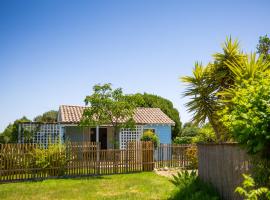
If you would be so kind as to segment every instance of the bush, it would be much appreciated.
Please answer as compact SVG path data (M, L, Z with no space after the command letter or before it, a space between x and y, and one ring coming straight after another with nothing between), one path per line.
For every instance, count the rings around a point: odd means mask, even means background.
M177 176L173 176L172 183L177 186L177 188L169 199L174 200L218 200L220 199L218 194L213 188L211 185L203 182L199 179L195 171L191 171L190 174L187 170L183 172L178 172Z
M269 107L270 103L270 75L265 75L254 79L244 80L237 84L233 90L231 91L233 98L231 99L230 106L227 106L220 114L222 117L222 121L225 126L229 129L233 136L235 140L247 148L248 152L252 154L259 154L263 157L270 157L270 134L269 130L270 118L270 111Z
M195 146L191 146L193 147L190 147L185 150L185 154L189 163L187 167L189 169L198 169L198 162L197 147Z
M44 170L41 171L47 173L51 176L60 176L64 175L68 161L68 157L66 153L66 145L58 142L59 143L53 144L49 144L47 149L43 148L39 148L35 149L34 154L34 164L35 168L39 168Z
M249 200L266 199L270 200L270 192L268 188L264 187L255 188L255 183L253 178L249 175L243 174L244 180L242 184L242 187L240 186L235 189L235 192L239 194L244 197L245 197L245 200Z
M189 136L184 136L182 137L176 137L173 141L174 144L191 144L192 142L192 140L193 138Z
M253 156L252 159L252 170L251 172L254 179L257 187L260 186L265 186L269 188L270 188L270 160L268 159L264 159L259 157Z
M140 140L143 141L152 141L154 145L154 147L157 147L159 144L159 139L157 135L150 130L148 130L144 132Z
M192 143L207 143L216 142L216 136L214 131L212 127L208 122L207 124L203 125L201 129L200 129L198 133L194 138L193 136Z

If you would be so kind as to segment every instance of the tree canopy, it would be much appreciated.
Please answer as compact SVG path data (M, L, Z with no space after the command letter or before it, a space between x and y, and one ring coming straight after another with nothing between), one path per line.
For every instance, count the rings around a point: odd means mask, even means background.
M212 127L209 123L207 123L202 126L201 127L191 122L188 122L183 125L181 136L176 137L173 141L173 143L178 144L188 144L195 143L208 142L212 142L216 141L216 137L214 131Z
M0 134L0 143L17 143L18 141L19 123L28 122L32 121L30 120L24 116L24 117L21 118L16 120L12 123L8 125L4 131Z
M259 44L257 46L257 52L259 55L263 55L263 58L267 60L270 60L270 39L266 34L265 36L261 36L259 39Z
M18 142L19 128L18 124L21 123L27 122L31 122L31 120L24 116L24 117L21 118L16 120L12 123L8 125L2 133L0 133L0 143L14 143ZM53 110L46 112L41 115L38 115L38 116L34 118L34 122L47 123L57 122L57 120L58 112ZM26 135L26 132L25 133ZM30 138L30 135L29 136Z
M270 76L269 72L259 75L254 78L239 81L234 88L230 91L232 96L233 96L230 102L231 105L226 107L220 114L222 117L222 121L229 130L233 137L241 144L247 147L248 152L253 154L258 153L266 154L268 158L270 155L270 111Z
M38 115L38 116L34 118L34 122L38 122L47 123L57 122L58 112L59 111L51 110L49 111L48 111L42 114L43 115Z
M85 102L88 107L84 110L81 122L81 126L98 126L106 124L111 124L114 128L115 140L117 133L121 127L130 127L132 128L135 124L133 117L134 113L135 106L132 102L128 102L123 93L121 88L112 89L111 84L108 83L103 85L98 84L93 87L93 93L85 98Z
M230 139L228 129L220 120L219 112L227 106L233 96L231 95L230 90L234 88L236 83L240 79L248 79L253 77L262 72L266 71L270 64L264 59L262 54L258 59L255 53L247 55L240 49L238 41L227 38L223 46L223 52L214 54L213 61L204 67L202 64L196 63L193 71L193 75L182 77L182 81L187 84L187 88L183 95L191 98L190 101L186 104L188 111L193 113L193 121L198 124L202 124L209 121L215 132L218 141L225 141Z
M175 108L174 107L172 102L171 101L160 96L155 95L146 93L142 94L138 93L137 94L129 95L127 97L129 102L133 102L134 103L136 107L144 107L155 108L159 108L169 117L175 122L175 126L173 127L172 128L172 137L174 138L181 133L181 127L182 125L180 119L179 113L177 109Z

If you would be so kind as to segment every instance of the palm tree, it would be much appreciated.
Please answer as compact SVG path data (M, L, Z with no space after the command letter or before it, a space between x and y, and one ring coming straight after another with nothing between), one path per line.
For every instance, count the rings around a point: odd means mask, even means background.
M230 36L223 45L223 53L217 53L213 55L214 61L213 63L209 63L206 67L201 66L203 65L195 62L195 67L193 71L193 76L187 76L180 78L183 82L189 84L186 90L183 95L192 99L186 104L188 111L194 113L193 117L193 121L197 123L204 123L207 119L212 126L216 134L218 140L222 140L222 136L226 135L226 131L222 124L219 120L217 113L218 111L224 109L224 104L219 100L223 98L219 93L233 86L235 81L233 73L230 68L227 64L228 62L233 63L237 66L241 66L245 58L245 56L240 52L239 47L239 43L237 40L233 41Z
M190 97L190 101L186 105L189 112L193 112L193 121L198 124L204 123L207 119L209 121L215 131L218 139L220 138L220 132L217 125L216 121L217 117L216 113L217 101L217 97L215 94L215 88L211 84L209 80L209 70L208 72L209 67L203 67L202 64L196 63L193 72L193 76L186 76L181 78L181 81L189 85L188 86L183 96Z
M269 61L265 59L264 60L264 55L261 55L257 58L255 53L252 53L247 56L246 57L240 65L237 63L230 61L226 61L225 63L230 70L233 78L236 82L240 82L240 83L244 80L252 80L257 77L261 78L260 77L260 75L265 74L263 75L269 76L270 60ZM224 89L223 91L219 91L218 95L223 97L221 102L227 105L231 103L230 102L231 98L235 95L234 92L234 84L232 87ZM268 73L264 72L268 71Z
M256 54L256 53L251 53L248 57L247 55L247 59L244 59L240 66L239 64L229 60L225 62L225 63L232 73L235 80L236 79L252 79L256 77L260 72L264 72L269 69L270 65L270 61L265 60L263 55L259 56L257 59Z

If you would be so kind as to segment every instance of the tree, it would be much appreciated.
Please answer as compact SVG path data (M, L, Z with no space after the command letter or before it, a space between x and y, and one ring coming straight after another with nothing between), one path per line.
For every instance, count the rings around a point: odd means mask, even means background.
M234 89L230 91L233 97L230 101L231 104L225 108L220 114L223 124L229 129L235 140L247 148L248 152L254 154L260 154L264 157L268 157L269 159L270 153L270 107L269 109L270 101L270 76L268 71L263 74L253 79L243 80L239 80Z
M200 130L200 128L198 126L191 122L188 122L184 124L182 129L181 136L186 136L193 137L197 135Z
M264 36L260 36L259 40L259 44L257 46L257 52L259 55L263 55L264 60L270 60L270 38L266 35Z
M182 133L180 137L176 137L173 142L176 144L189 144L193 143L210 142L215 142L216 140L216 136L212 127L209 123L204 124L200 127L195 124L191 122L187 122L189 123L185 123L182 129Z
M24 116L20 119L14 121L14 123L8 125L4 131L0 134L0 143L16 143L18 142L19 128L19 123L29 122L32 120L30 120Z
M218 117L216 113L217 109L217 102L216 89L213 87L211 87L211 83L208 79L208 71L207 73L208 68L204 68L201 64L196 63L193 72L193 76L182 77L182 81L188 84L186 91L184 92L184 96L191 96L191 100L186 103L189 112L193 112L194 113L192 121L197 124L203 124L208 120L212 126L218 138L221 137L218 125Z
M231 37L226 39L226 41L223 46L223 52L214 54L214 61L210 63L205 67L197 62L193 71L193 76L188 76L182 77L182 81L188 85L187 89L184 93L184 96L192 98L186 105L188 107L188 111L194 113L193 117L193 121L198 124L202 124L209 121L215 132L218 141L227 140L227 130L219 120L218 111L223 109L224 105L220 100L223 99L222 92L232 87L235 82L235 78L232 71L228 66L228 63L233 63L238 66L241 66L242 62L246 59L246 56L241 52L239 48L239 44L237 40L233 41Z
M146 93L142 94L138 93L137 94L129 95L126 96L127 100L134 103L136 107L144 107L155 108L159 108L176 123L174 127L172 127L172 138L174 138L181 133L181 123L178 110L175 107L174 109L173 103L169 100L159 96L151 94Z
M51 110L47 112L46 112L41 115L38 116L34 118L34 122L50 123L57 122L58 112L58 111Z
M192 142L195 143L203 143L216 142L217 139L213 129L212 126L208 123L207 123L203 125L198 132L197 135L192 138Z
M123 93L121 87L114 90L111 88L111 84L108 83L103 85L98 84L93 87L93 94L89 96L86 96L85 101L86 105L90 105L84 110L81 122L81 126L99 126L109 124L113 126L114 130L114 138L117 139L117 134L121 128L125 127L128 128L133 128L135 124L133 117L135 108L135 105L127 101Z

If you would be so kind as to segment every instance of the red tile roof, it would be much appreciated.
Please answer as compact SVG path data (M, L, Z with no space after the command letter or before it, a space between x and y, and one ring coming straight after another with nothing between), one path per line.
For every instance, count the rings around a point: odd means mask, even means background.
M134 115L134 119L137 125L138 124L166 124L175 125L174 121L169 118L166 114L162 112L160 108L137 108L135 111ZM59 109L59 122L66 123L79 123L80 120L82 116L83 112L86 107L81 106L77 106L61 105Z

